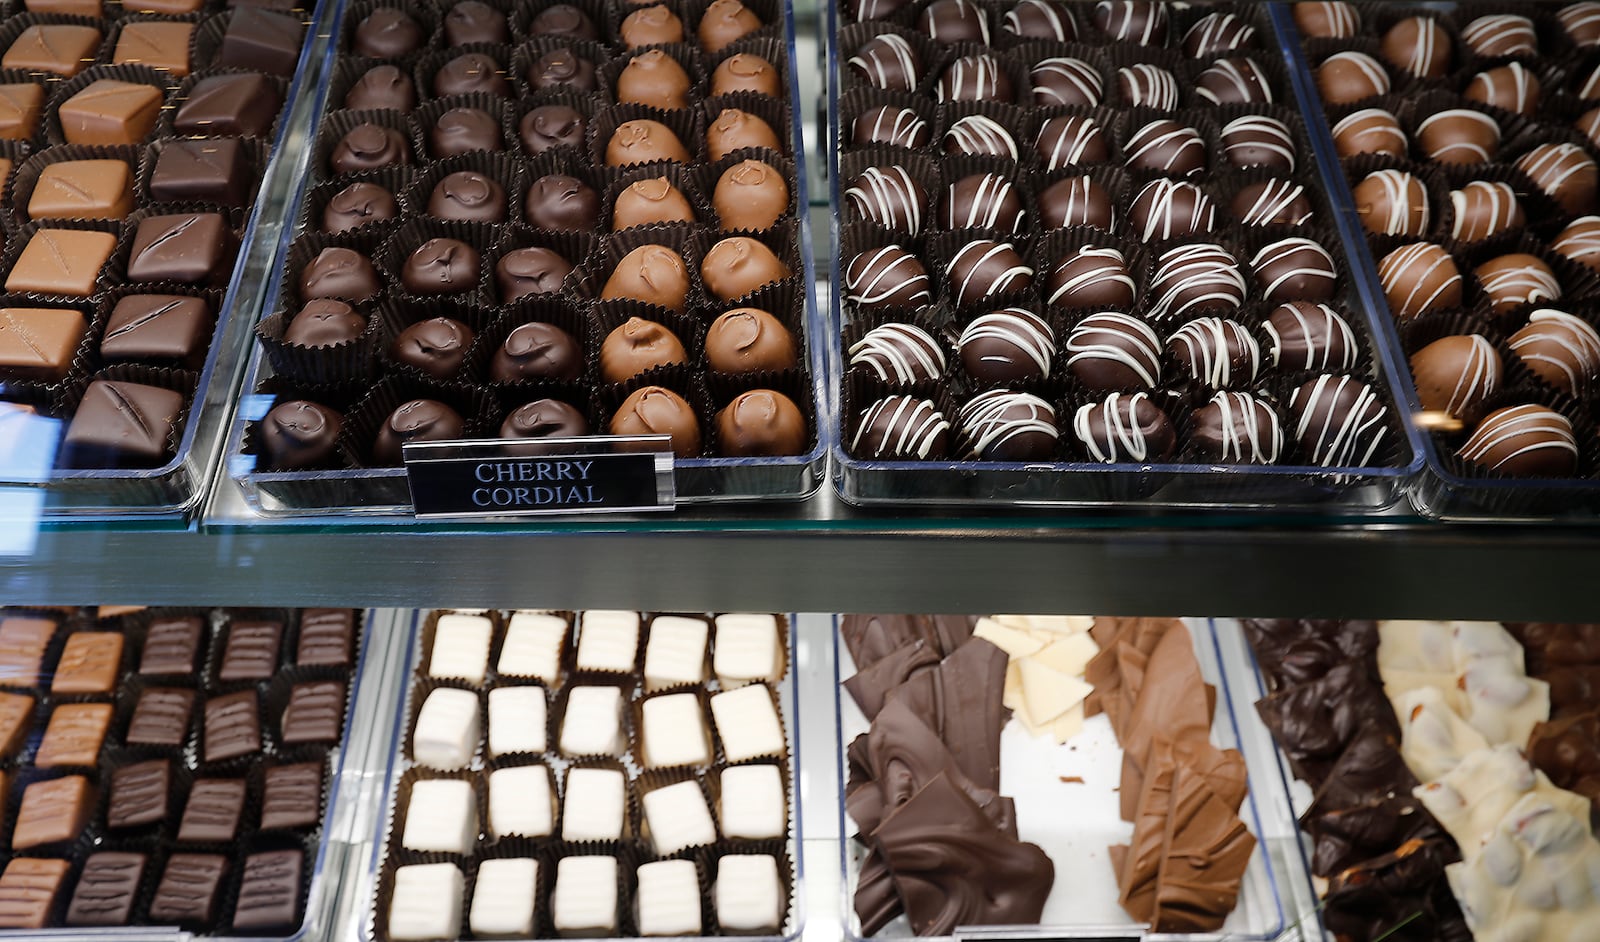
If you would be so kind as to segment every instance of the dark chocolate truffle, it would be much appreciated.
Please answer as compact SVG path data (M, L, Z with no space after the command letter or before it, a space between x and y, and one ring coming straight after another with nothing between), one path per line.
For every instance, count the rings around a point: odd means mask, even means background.
M579 437L589 434L588 422L576 408L562 401L551 399L539 399L520 406L508 414L500 427L499 437L526 439Z
M535 228L557 231L579 231L594 230L598 222L600 200L595 190L576 178L560 174L551 174L539 178L530 186L525 199L524 208L526 221Z
M1045 58L1035 64L1030 73L1034 104L1045 106L1061 105L1087 107L1098 107L1103 99L1104 83L1099 70L1079 59L1068 57Z
M1149 46L1161 46L1165 44L1169 29L1167 4L1158 0L1100 0L1094 6L1093 19L1096 27L1111 39Z
M663 123L647 119L637 119L625 122L617 127L607 145L606 164L614 168L659 161L688 162L691 158L689 153L675 133ZM581 134L574 143L581 142Z
M1352 38L1360 27L1360 18L1351 5L1340 0L1302 0L1293 5L1292 12L1297 27L1303 36L1317 38Z
M505 14L481 0L465 0L449 8L443 20L446 45L453 47L474 43L508 43L511 39Z
M860 369L873 375L883 382L899 385L906 385L936 380L942 376L946 366L946 361L942 348L926 331L912 324L888 323L871 329L848 349L850 370Z
M1013 35L1023 38L1069 42L1078 40L1078 27L1066 4L1055 0L1021 0L1003 17L1002 28Z
M334 298L357 302L368 300L376 296L382 289L382 285L372 264L366 256L352 249L336 247L322 249L302 270L299 279L300 296L302 300Z
M1162 119L1143 125L1131 135L1124 146L1125 164L1130 169L1160 173L1173 176L1190 177L1203 173L1207 167L1206 144L1194 129L1175 121Z
M1354 367L1358 358L1359 350L1354 332L1342 316L1328 305L1295 300L1279 306L1272 311L1261 327L1267 339L1264 352L1268 365L1292 370L1344 371Z
M1103 401L1080 406L1073 417L1073 432L1088 458L1100 463L1147 462L1163 462L1171 457L1176 447L1176 434L1167 415L1142 392L1130 394L1112 392Z
M470 291L477 287L481 268L481 260L477 249L463 241L449 238L433 238L424 242L407 257L401 269L401 282L407 290L416 294L443 294Z
M1288 129L1282 122L1270 117L1255 115L1248 115L1233 120L1224 126L1221 135L1222 153L1231 165L1240 169L1260 167L1279 173L1292 173L1296 165L1296 151L1293 139Z
M1369 108L1353 112L1336 123L1332 129L1335 147L1341 159L1366 154L1380 154L1402 158L1407 155L1408 140L1397 119L1392 113L1380 108Z
M1047 300L1053 306L1067 308L1130 308L1136 299L1136 286L1121 252L1115 249L1085 246L1060 258L1052 268L1047 280Z
M362 123L351 129L336 145L329 158L331 171L336 175L396 165L406 165L412 162L410 147L401 131L370 123Z
M1014 94L1012 81L1001 61L993 55L984 53L965 56L956 59L942 72L936 86L936 96L939 101L1012 101Z
M975 114L965 116L952 123L942 139L944 153L1001 157L1017 161L1019 154L1015 140L1001 123L985 115Z
M1377 392L1369 385L1351 377L1340 375L1323 375L1301 384L1290 397L1289 408L1294 424L1293 433L1303 460L1325 467L1350 467L1368 465L1388 435L1387 410Z
M600 349L599 360L601 376L607 382L620 383L649 370L666 366L687 364L687 353L682 343L674 333L660 323L636 317L631 317L607 335Z
M532 108L518 123L519 139L527 156L536 156L557 147L577 147L583 144L586 121L582 113L566 105L548 104Z
M1468 462L1499 473L1515 477L1566 477L1576 473L1579 451L1570 421L1562 414L1534 403L1500 409L1487 415L1460 449L1460 457Z
M1151 304L1151 314L1182 321L1204 314L1231 316L1242 304L1248 291L1238 261L1220 245L1197 243L1171 248L1158 257L1150 289L1154 299Z
M404 443L456 439L465 435L465 423L460 414L446 404L435 400L419 399L404 403L388 416L377 434L372 447L372 459L379 465L397 466L402 463L402 447Z
M700 269L703 283L712 295L724 301L732 301L769 284L778 282L791 277L791 271L765 244L755 238L738 236L721 239L705 253Z
M652 49L631 58L615 80L616 100L620 103L635 103L665 110L682 108L687 105L691 81L683 66L674 58L661 49Z
M967 402L958 412L959 435L966 451L980 461L1043 461L1053 457L1059 436L1054 409L1044 400L1030 393L998 389L982 393Z
M890 396L871 405L858 416L850 444L851 451L859 458L878 459L912 459L937 460L949 457L950 427L944 416L932 402L911 396Z
M1409 362L1422 409L1440 412L1461 421L1473 421L1481 414L1484 402L1497 392L1502 383L1503 367L1501 357L1491 342L1479 334L1446 336L1430 343L1412 355Z
M690 458L698 456L701 450L701 436L698 419L689 403L676 393L659 386L646 386L635 391L626 398L609 421L609 432L614 435L655 435L664 434L670 436L672 450L678 458Z
M947 45L965 42L988 44L990 39L989 25L985 12L972 0L935 0L923 10L919 19L919 29L933 40Z
M326 460L334 453L343 424L343 418L338 412L318 403L301 400L280 403L272 408L262 420L259 427L262 451L267 461L267 468L274 470L291 470L314 466Z
M429 130L429 145L432 156L439 159L477 151L497 151L503 148L499 122L487 112L476 108L462 107L448 110L438 117Z
M399 214L398 206L393 195L381 186L367 182L357 182L349 185L332 196L324 207L322 231L330 233L336 233L368 224L396 218Z
M510 303L531 295L556 293L560 290L566 278L573 271L573 265L556 251L542 247L515 248L505 253L495 265L495 279L502 303Z
M504 221L507 211L505 190L496 180L474 171L457 171L442 178L434 187L430 195L427 208L428 215L443 219L494 222Z
M1065 177L1053 183L1038 194L1039 224L1046 229L1074 228L1087 226L1109 231L1115 231L1114 205L1110 194L1090 176Z
M1428 232L1431 224L1431 207L1428 191L1422 180L1409 172L1393 169L1384 169L1368 174L1353 190L1355 212L1363 227L1369 232L1380 235L1398 235L1419 236Z
M1437 112L1424 119L1417 127L1417 142L1423 152L1434 160L1442 163L1465 164L1479 164L1492 160L1499 148L1501 137L1499 125L1492 117L1472 109L1450 109Z
M552 324L537 321L519 325L511 331L493 357L490 370L491 379L499 384L535 379L573 380L581 377L584 365L581 350L576 340L566 331Z
M402 331L390 345L389 354L397 362L411 366L437 379L451 379L457 376L464 364L474 336L473 331L463 323L447 317L436 317L411 324Z
M665 245L650 244L637 247L629 252L619 261L602 289L600 300L633 299L679 312L685 311L689 284L688 272L681 255Z
M471 94L485 94L499 96L511 95L511 86L500 63L484 53L472 52L453 58L442 65L435 74L433 80L434 94L440 97Z
M528 29L529 36L553 36L587 40L596 40L600 38L594 23L579 7L564 3L547 7L532 19Z
M846 266L844 274L847 299L867 312L907 312L931 303L931 281L925 268L917 258L898 245L889 245L856 255Z
M1210 234L1215 229L1215 206L1207 195L1194 184L1166 179L1158 179L1147 183L1136 195L1130 207L1129 218L1134 234L1144 242L1178 239Z
M1461 31L1461 38L1478 56L1486 58L1515 55L1532 55L1538 51L1538 40L1532 20L1527 17L1509 14L1479 16L1466 25Z
M1126 314L1108 311L1089 315L1074 325L1065 344L1067 370L1089 390L1152 389L1161 381L1161 350L1158 339L1151 327L1139 318Z
M1572 42L1582 49L1592 48L1600 45L1600 3L1590 2L1577 2L1564 7L1557 13L1558 21Z
M354 35L353 51L358 55L379 58L397 58L416 51L422 47L426 37L422 26L403 10L392 7L379 7L371 12L357 25Z
M941 223L945 229L976 228L993 229L1016 233L1022 229L1025 218L1020 196L1012 182L1000 174L985 173L963 177L948 186L942 205Z
M1325 103L1329 105L1348 104L1375 96L1388 94L1391 89L1390 79L1383 66L1370 56L1362 52L1343 51L1329 57L1316 68L1316 83Z
M1578 214L1588 212L1594 208L1597 183L1600 183L1600 169L1581 147L1568 143L1547 143L1538 145L1517 160L1515 166L1529 176L1543 192L1558 203L1569 213Z
M844 193L845 199L857 217L887 228L903 231L916 236L921 230L924 211L930 202L928 193L903 166L896 165L888 167L871 167L855 178Z
M1524 253L1512 253L1490 259L1477 267L1474 274L1495 315L1505 314L1523 305L1559 299L1562 295L1561 284L1549 266L1536 256Z
M350 342L360 336L367 328L367 320L345 302L329 298L309 300L289 322L284 333L284 340L293 345L316 348Z
M653 5L630 13L623 21L619 30L619 35L625 47L630 49L653 45L676 43L684 41L684 31L682 21L666 5Z
M857 76L874 87L891 90L912 91L920 80L922 65L920 57L914 48L904 37L890 32L876 37L863 44L847 63Z
M1116 72L1119 97L1122 104L1129 107L1146 107L1158 110L1171 111L1177 108L1179 101L1179 85L1172 73L1155 65L1142 63L1122 68Z
M417 99L415 88L410 76L396 65L379 65L370 69L358 79L346 94L343 107L350 110L389 109L408 112L415 108Z
M1314 211L1302 185L1286 180L1267 180L1247 185L1235 194L1231 206L1232 214L1243 224L1249 226L1282 225L1301 225L1311 219Z
M958 353L968 376L982 384L1019 382L1048 378L1056 349L1054 334L1050 326L1042 317L1025 309L1012 307L983 314L973 320L963 329L958 342Z
M1034 272L1011 244L984 239L979 239L968 243L955 253L945 271L951 297L958 308L989 302L1019 293L1031 287Z
M790 209L790 192L782 174L762 161L751 159L742 161L723 171L713 190L712 203L722 230L760 231L770 228Z
M1600 271L1600 217L1586 216L1575 220L1559 233L1550 245L1552 250L1565 257L1594 271Z
M1249 57L1230 57L1218 60L1202 71L1196 78L1196 94L1200 99L1215 105L1256 104L1274 102L1271 85L1266 73L1254 59Z
M888 18L909 4L909 0L859 0L856 4L856 21L864 21Z
M1191 58L1209 58L1255 46L1255 29L1242 17L1233 13L1210 13L1197 21L1188 29L1183 39L1183 52Z
M1257 341L1243 325L1232 319L1209 316L1188 321L1168 338L1166 349L1168 355L1184 374L1197 383L1213 390L1250 386L1260 370L1261 355Z
M593 62L586 58L576 55L571 49L556 49L544 54L530 65L526 77L531 88L536 91L554 87L567 87L584 94L595 91L597 87L596 68Z
M1429 17L1413 16L1399 21L1386 32L1381 42L1381 54L1394 67L1423 78L1441 78L1449 70L1453 56L1453 44L1449 35L1437 21Z
M1535 112L1542 93L1542 84L1537 75L1521 63L1513 62L1477 73L1471 80L1462 94L1467 100L1496 107L1526 116Z
M708 53L716 53L726 46L762 28L763 24L759 17L739 0L714 0L703 12L695 33L702 49Z
M1462 279L1451 254L1433 243L1420 242L1402 246L1390 252L1377 264L1380 282L1392 312L1397 319L1405 320L1426 313L1460 306L1462 299Z
M1581 133L1593 144L1600 139L1600 108L1593 108L1581 115L1573 125Z
M636 226L676 222L694 222L693 211L686 197L666 176L639 179L618 193L613 204L612 229L618 231Z
M1541 309L1531 313L1528 323L1507 339L1512 351L1525 366L1547 384L1569 395L1586 396L1594 387L1596 379L1600 374L1600 334L1587 322L1569 313L1550 309Z
M1248 393L1224 391L1216 393L1210 402L1195 411L1190 418L1190 442L1195 452L1202 460L1238 464L1271 464L1276 462L1281 454L1284 442L1283 430L1276 414L1268 405Z
M926 146L931 142L931 132L926 122L911 109L888 105L880 105L857 116L852 123L852 138L855 145L884 144L909 148L918 148Z
M1055 170L1063 167L1102 163L1109 160L1110 154L1106 136L1098 122L1093 117L1070 115L1049 118L1041 127L1034 149L1048 170Z
M1337 279L1337 269L1331 256L1323 246L1314 241L1298 237L1291 237L1266 245L1257 251L1250 263L1261 298L1271 302L1295 301L1325 301L1332 298Z
M736 308L719 316L708 329L705 340L705 350L707 361L712 370L725 373L742 373L794 369L799 363L793 335L771 313L753 308Z
M708 157L715 162L738 150L749 148L763 148L782 151L782 144L776 133L766 121L756 115L734 108L724 108L712 121L706 130L706 145Z
M734 397L715 417L718 436L717 453L725 457L771 457L801 454L809 438L804 417L791 398L773 390L758 389L744 392Z
M752 53L741 52L724 59L713 72L710 80L709 95L713 97L740 92L747 92L771 96L781 96L783 92L780 73L768 60Z

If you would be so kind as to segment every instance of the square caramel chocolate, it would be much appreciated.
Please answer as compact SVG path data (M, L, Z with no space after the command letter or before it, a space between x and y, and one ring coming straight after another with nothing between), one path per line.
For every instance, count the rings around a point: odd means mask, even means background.
M34 765L43 768L57 766L95 766L113 715L113 705L97 703L65 703L56 707L51 715L34 760Z
M196 82L181 102L174 118L174 128L179 134L212 136L221 135L266 137L276 120L284 98L277 84L270 77L254 72L208 76Z
M127 276L130 281L174 281L186 283L199 283L216 279L233 256L237 241L227 220L218 213L184 213L148 217L140 221L136 230L127 266Z
M0 685L30 687L39 686L41 668L46 651L58 628L58 624L54 619L16 616L0 618Z
M87 388L65 436L61 463L69 467L156 467L165 460L175 424L184 407L184 397L177 392L148 385L120 381L95 380Z
M85 863L67 910L64 924L73 927L108 926L127 926L148 859L143 853L106 851L90 855Z
M94 790L89 779L81 775L70 775L64 777L33 782L24 789L13 832L12 849L21 850L75 840L86 825L95 803Z
M226 681L264 680L271 678L277 669L283 626L281 622L262 620L239 620L231 624L218 673L219 679Z
M37 179L27 207L28 216L33 219L123 219L132 211L134 172L126 161L114 159L89 159L57 162L44 167Z
M147 630L139 668L140 674L163 675L192 674L197 670L199 648L205 627L200 616L174 616L154 619Z
M284 710L281 720L281 738L285 744L337 743L342 729L345 703L345 684L338 680L300 682L292 686L289 701Z
M94 61L103 38L99 30L93 27L68 24L37 24L27 27L0 57L0 68L49 73L65 77L76 75Z
M181 746L187 738L196 693L192 689L153 687L142 691L137 699L125 738L128 744L172 747Z
M250 7L236 7L226 29L216 63L220 67L263 72L287 77L294 74L299 58L305 26L298 17Z
M137 828L160 823L167 818L169 796L172 786L171 760L157 759L121 766L114 769L110 777L110 796L106 819L107 826L114 830Z
M257 852L246 857L232 925L235 930L289 929L293 926L298 912L304 851L296 849Z
M153 85L100 78L60 104L57 113L65 140L71 144L96 145L136 144L144 141L153 130L163 106L163 93Z
M204 762L215 762L259 752L262 746L258 700L255 690L248 690L209 699L204 706Z
M264 778L260 828L265 829L288 829L314 826L319 821L323 779L323 765L317 762L306 762L267 768Z
M168 860L150 905L149 918L153 923L208 927L216 919L221 886L228 871L228 860L224 855L211 854L173 853Z
M56 900L71 865L66 860L19 857L11 860L0 875L0 929L40 929L47 925Z
M86 298L94 294L100 273L116 248L116 236L112 233L94 230L42 228L36 231L24 247L5 282L5 290L15 292L33 292L49 295Z
M65 377L87 329L87 324L82 313L76 310L44 308L0 308L0 379L58 382Z
M351 665L355 612L349 609L305 609L301 615L297 646L296 663L301 666L333 666L342 667Z
M149 181L151 196L158 201L202 201L240 208L248 203L254 189L255 178L240 140L228 138L216 138L193 141L172 141L161 149Z
M191 787L181 820L177 837L180 842L211 843L227 843L233 841L237 835L246 797L247 783L240 779L198 779Z
M32 726L36 702L33 697L24 694L9 692L0 692L0 759L9 759L19 751Z
M190 73L190 47L194 28L192 23L159 21L133 21L125 24L120 32L113 54L113 63L140 65L168 73L180 79Z
M122 633L83 631L69 636L57 665L51 686L52 693L107 693L113 691L120 671L124 640Z
M43 109L45 97L43 85L31 83L0 83L0 138L12 140L29 140L35 135Z
M108 363L132 360L172 362L176 365L197 367L204 359L214 322L211 312L203 299L189 296L136 294L121 297L112 310L99 346L100 358Z

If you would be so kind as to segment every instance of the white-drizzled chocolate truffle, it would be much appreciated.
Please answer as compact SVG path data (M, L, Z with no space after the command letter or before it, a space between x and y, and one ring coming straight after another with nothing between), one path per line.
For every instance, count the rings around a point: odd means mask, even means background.
M1600 216L1586 216L1573 220L1551 243L1551 249L1566 258L1600 273Z
M1462 299L1462 278L1452 256L1441 247L1432 243L1420 242L1402 246L1392 251L1378 263L1378 273L1382 287L1394 317L1404 320L1426 313L1460 306Z
M857 76L874 87L888 90L911 91L917 87L921 77L922 62L915 49L907 39L894 33L884 33L864 43L846 63Z
M1178 239L1210 234L1215 228L1215 207L1209 196L1194 184L1166 179L1158 179L1147 183L1134 198L1129 211L1129 220L1134 235L1144 242Z
M1527 253L1510 253L1486 261L1474 269L1474 274L1495 315L1507 313L1522 305L1558 300L1562 295L1562 286L1550 267L1538 257Z
M1151 46L1165 45L1169 28L1167 4L1156 0L1101 0L1095 4L1092 15L1095 26L1113 40Z
M1046 299L1051 306L1066 308L1130 308L1137 298L1137 286L1128 269L1126 260L1120 251L1112 248L1085 246L1060 258L1050 270L1046 284Z
M926 269L916 257L899 245L889 245L856 255L845 268L846 299L870 312L908 312L932 302L932 284Z
M1353 112L1336 123L1332 129L1335 147L1340 157L1345 158L1366 154L1380 154L1396 157L1405 157L1408 149L1408 140L1396 117L1389 111L1379 108L1368 108Z
M1468 23L1461 31L1461 38L1477 55L1486 58L1516 55L1530 55L1536 53L1538 48L1538 39L1532 20L1527 17L1511 14L1482 15Z
M954 122L944 135L942 142L945 153L1002 157L1016 161L1019 156L1016 141L1000 122L985 115L975 114L966 116Z
M1411 355L1409 363L1419 400L1424 410L1444 413L1459 420L1472 421L1480 414L1484 402L1501 388L1503 366L1499 353L1488 339L1478 334L1446 336L1433 341Z
M852 138L856 145L881 144L911 148L925 147L931 140L931 131L925 121L912 109L882 104L857 116L852 123Z
M1303 458L1323 467L1341 467L1362 466L1370 463L1387 436L1387 410L1377 392L1369 385L1351 377L1342 375L1322 375L1301 385L1290 397L1289 409L1294 422L1293 434Z
M888 396L871 405L858 417L850 443L851 450L857 457L873 459L941 459L948 456L951 428L946 418L931 401L904 395Z
M1331 299L1337 280L1337 269L1329 252L1317 242L1299 237L1291 237L1266 245L1257 251L1250 263L1261 298L1267 301L1280 302L1299 300L1310 301L1323 301Z
M960 408L957 418L960 438L966 451L978 460L993 461L1045 461L1053 456L1059 436L1055 412L1048 402L1030 393L998 389L979 394Z
M843 196L859 217L885 227L916 235L922 228L924 211L930 201L926 191L903 166L896 165L888 167L870 167L854 179Z
M1516 161L1515 166L1529 176L1541 190L1568 212L1576 214L1590 212L1594 209L1597 184L1600 184L1600 168L1580 146L1568 143L1548 143L1537 145Z
M1251 57L1236 56L1217 60L1195 77L1197 97L1213 105L1227 105L1272 103L1274 99L1270 81L1264 69Z
M937 342L924 330L912 324L890 323L874 328L853 344L848 351L850 369L863 369L884 382L899 385L906 385L938 379L944 372L946 362L944 354Z
M979 239L968 243L955 253L945 271L951 298L958 307L965 307L1016 294L1031 286L1034 272L1010 243Z
M1273 464L1281 456L1284 444L1283 430L1277 415L1266 403L1248 393L1229 391L1215 393L1211 400L1192 414L1189 421L1189 438L1191 446L1201 459L1222 463L1249 464Z
M1188 29L1183 39L1183 52L1191 58L1207 58L1255 46L1256 30L1242 17L1233 13L1211 13L1198 20Z
M1296 166L1296 150L1290 130L1277 119L1259 115L1248 115L1234 119L1224 126L1221 133L1222 153L1229 163L1240 170L1258 167L1282 173L1292 173Z
M1069 115L1050 118L1041 127L1034 149L1047 170L1056 170L1062 167L1101 163L1109 159L1110 153L1105 134L1100 124L1092 117L1084 115Z
M1281 305L1274 309L1261 327L1266 339L1264 354L1268 365L1291 370L1313 370L1338 371L1351 369L1356 364L1359 352L1354 331L1342 316L1326 304L1297 301Z
M1508 339L1509 346L1522 363L1546 383L1570 395L1581 396L1587 395L1600 375L1600 334L1587 322L1571 314L1551 309L1539 309L1530 314L1528 323Z
M1154 297L1151 308L1153 315L1187 319L1204 314L1230 315L1239 309L1247 294L1246 282L1237 260L1227 250L1216 244L1196 243L1171 248L1158 257L1150 289Z
M1574 473L1578 465L1579 450L1570 420L1558 412L1536 404L1526 404L1501 409L1487 415L1461 447L1459 454L1462 459L1490 470L1515 477L1565 477Z
M1519 62L1512 62L1474 74L1462 94L1467 100L1496 107L1526 116L1535 112L1542 93L1542 83L1536 74Z
M1003 18L1002 29L1018 37L1066 42L1075 41L1079 36L1077 24L1069 11L1068 5L1057 0L1020 0Z
M1080 405L1073 418L1073 434L1090 460L1102 463L1138 462L1163 462L1171 457L1176 447L1176 433L1168 416L1143 392L1131 394L1112 392L1102 402Z
M1068 57L1053 57L1044 59L1035 64L1030 72L1034 104L1044 106L1063 105L1085 107L1098 107L1103 99L1104 83L1099 70L1079 59Z
M1406 171L1384 168L1369 174L1354 187L1353 194L1355 211L1363 227L1369 232L1380 235L1423 235L1428 231L1431 221L1431 207L1427 188L1419 177Z
M991 54L976 54L957 58L941 74L935 89L937 100L942 102L965 101L1012 101L1014 92L1011 79L1001 60Z
M1116 76L1120 104L1129 107L1146 107L1158 110L1170 111L1177 108L1179 100L1179 85L1172 73L1155 65L1140 63L1135 65L1118 69Z
M1482 181L1470 181L1460 189L1451 191L1450 196L1452 211L1452 237L1465 242L1481 241L1525 225L1524 212L1513 188L1509 183Z
M1190 379L1211 389L1224 389L1251 385L1260 370L1261 354L1257 341L1243 325L1233 319L1213 317L1196 318L1184 324L1168 339L1166 348L1168 355Z
M958 343L958 353L967 375L982 383L1010 383L1048 378L1056 351L1054 332L1044 318L1023 308L1005 308L976 317L962 330Z
M1065 343L1067 370L1086 388L1093 390L1153 389L1160 383L1162 374L1160 343L1153 329L1142 320L1132 315L1109 311L1092 314L1074 325Z

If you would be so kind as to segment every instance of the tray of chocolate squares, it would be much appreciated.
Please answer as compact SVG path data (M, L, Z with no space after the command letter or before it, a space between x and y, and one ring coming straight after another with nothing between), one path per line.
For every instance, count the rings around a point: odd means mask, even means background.
M318 16L295 4L226 6L217 0L141 0L125 3L47 2L9 5L0 22L0 223L0 485L44 489L47 515L184 513L199 499L219 457L243 332L261 298L246 270L257 264L258 224L274 213L267 200L310 54L307 24Z
M229 470L253 508L264 514L410 513L402 444L413 441L661 434L671 436L678 501L799 498L818 487L827 459L822 350L814 341L806 186L796 101L791 12L772 0L703 0L638 7L608 0L546 5L476 1L440 4L367 1L349 4L337 18L313 138L281 251L281 282L273 286L233 434Z
M832 6L830 131L837 232L834 279L835 358L841 385L840 492L851 503L1011 503L1292 509L1362 514L1391 508L1421 466L1415 434L1391 387L1398 371L1350 266L1325 192L1327 168L1306 133L1276 34L1259 5L1110 2L1082 6L1046 0L845 0Z

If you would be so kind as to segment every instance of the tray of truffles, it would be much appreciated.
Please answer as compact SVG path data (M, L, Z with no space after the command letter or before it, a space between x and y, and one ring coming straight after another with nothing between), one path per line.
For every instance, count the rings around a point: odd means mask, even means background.
M1375 314L1359 295L1274 32L1261 6L1034 0L847 0L837 5L832 123L838 239L835 310L841 391L841 493L853 503L970 501L1332 509L1361 513L1392 506L1422 462L1392 391L1390 353L1374 338Z
M287 104L296 97L310 14L296 4L230 6L216 0L76 0L8 5L0 24L0 282L0 484L45 488L50 513L173 513L187 510L199 497L218 457L236 367L234 310L260 302L245 272L255 239L263 180L273 177L277 147L287 132Z
M1299 920L1283 903L1293 873L1263 827L1262 810L1288 805L1280 770L1248 768L1210 628L1202 621L1034 616L957 617L849 615L838 621L839 720L843 755L845 905L847 938L959 937L1138 939L1278 939Z
M1595 696L1600 684L1600 625L1475 622L1244 620L1245 664L1255 667L1256 708L1293 775L1308 787L1297 804L1321 898L1320 917L1335 939L1446 940L1505 942L1515 939L1577 940L1592 935L1600 907L1600 845L1593 835L1600 750L1600 726ZM1219 622L1219 633L1241 636L1236 625Z
M340 609L9 609L0 609L0 788L5 797L4 863L0 873L0 929L56 938L159 937L163 927L171 934L298 940L324 917L337 876L326 868L349 714L366 656L363 613Z
M1326 126L1343 171L1334 198L1353 207L1357 243L1364 237L1375 265L1376 293L1386 302L1412 375L1406 394L1425 429L1430 470L1413 497L1423 511L1446 517L1591 515L1600 505L1594 407L1600 398L1600 319L1595 308L1600 265L1596 159L1600 125L1600 4L1465 4L1445 9L1389 4L1377 6L1331 2L1274 7L1286 35L1299 35L1299 78L1320 97Z
M776 0L698 0L641 5L605 0L548 5L470 0L441 4L364 1L341 10L293 224L285 233L281 278L258 325L256 358L236 424L230 468L253 507L264 513L411 512L401 445L412 441L670 435L678 500L800 498L819 485L827 454L818 423L823 355L807 336L813 319L803 165L796 122L791 17Z
M791 620L770 614L667 615L617 611L555 612L444 612L425 613L414 637L414 669L405 708L397 721L383 800L389 811L386 834L371 858L370 905L361 938L382 941L497 937L798 936L797 807Z

